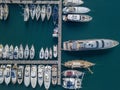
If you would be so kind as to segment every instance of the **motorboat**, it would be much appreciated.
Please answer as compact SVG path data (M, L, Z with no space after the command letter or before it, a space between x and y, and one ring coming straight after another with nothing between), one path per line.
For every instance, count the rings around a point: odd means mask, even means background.
M78 22L90 22L92 19L92 17L88 15L78 14L70 14L66 15L63 15L63 21L64 21L67 22L65 21Z
M49 58L52 59L52 48L50 48L49 53Z
M30 65L26 65L24 75L24 84L27 88L30 84L30 75L31 77L30 73L31 75L30 70Z
M47 47L45 50L45 59L47 60L49 57L49 52Z
M24 9L24 13L23 17L24 15L24 20L25 22L29 20L29 15L30 17L29 10L28 4L26 4Z
M53 20L54 25L57 24L58 18L58 7L55 5L54 5L52 14Z
M45 57L45 53L43 47L42 47L39 54L39 58L42 59Z
M47 20L49 20L51 16L52 12L52 7L49 3L47 6L46 12L47 16Z
M0 67L0 83L1 85L4 81L4 72L5 66L4 69L2 64Z
M19 52L18 47L19 46L15 46L13 55L14 59L18 59Z
M17 76L18 78L18 84L22 84L24 71L24 66L23 65L19 65L18 68Z
M39 5L39 3L36 8L36 20L38 21L40 17L41 13L41 9Z
M24 50L24 58L27 59L28 59L29 55L29 48L27 44Z
M0 43L0 59L2 59L3 47L2 43L1 45Z
M55 85L57 84L57 78L58 80L57 74L58 76L57 71L58 73L57 65L52 65L52 84Z
M93 50L108 49L112 48L120 44L119 43L119 42L114 40L106 39L91 39L87 40L71 40L63 42L63 50L68 51L80 51Z
M64 6L78 6L84 3L82 0L64 0L63 3Z
M34 45L32 45L30 51L30 59L34 59L35 54L35 50Z
M13 58L14 50L13 45L11 45L9 49L9 59L13 59L14 57Z
M12 83L15 84L17 80L17 64L13 65L13 66L11 70L11 75Z
M36 14L36 6L32 4L31 6L30 4L30 11L29 9L30 13L32 19L33 21Z
M3 49L2 58L4 59L8 59L9 55L9 47L7 43Z
M48 90L50 86L51 80L51 66L47 66L49 65L45 66L44 77L44 85L46 90Z
M31 68L31 84L32 88L35 88L37 84L37 66L36 65L32 65Z
M0 8L0 20L3 20L4 13L4 9L1 3Z
M57 45L53 45L53 54L54 58L56 58L58 54L57 53L58 50Z
M4 19L5 20L7 20L9 13L9 8L7 4L5 4L3 10L4 8L4 15L3 13Z
M20 44L19 51L19 56L18 54L19 58L19 59L23 59L24 55L24 50L22 44Z
M43 85L44 73L45 66L43 65L38 65L38 83L40 87Z
M58 30L59 30L58 26L54 28L52 36L56 38L58 37Z
M41 18L43 22L45 20L46 12L46 6L44 5L42 5L41 12Z
M72 7L74 6L70 7L65 7L63 8L63 12L64 14L68 14L72 13L75 14L73 13L82 14L90 12L90 9L86 7L79 7L81 6L77 7Z

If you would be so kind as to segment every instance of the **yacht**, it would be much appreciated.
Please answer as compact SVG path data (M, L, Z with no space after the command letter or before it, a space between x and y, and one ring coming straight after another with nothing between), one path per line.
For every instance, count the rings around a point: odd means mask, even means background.
M42 86L44 77L44 72L45 66L43 65L38 65L38 83L40 87Z
M18 46L16 46L14 50L14 51L13 55L14 59L18 59L18 55L19 51L18 50Z
M59 30L58 26L54 28L52 36L57 38L58 36L58 30Z
M24 50L24 58L27 59L28 59L29 55L29 48L27 44Z
M0 6L0 20L3 20L4 10L2 4Z
M13 59L14 49L12 44L9 49L9 59Z
M41 7L40 9L39 3L36 8L36 20L38 21L40 17L41 11Z
M49 54L49 58L52 59L52 49L50 47Z
M52 14L53 18L53 21L54 25L57 24L58 18L58 7L55 5L54 5Z
M16 64L14 65L13 66L11 70L11 75L12 83L15 84L17 80L17 65Z
M4 59L8 59L9 55L9 47L7 43L3 49L2 58Z
M41 12L41 18L43 22L45 20L46 12L46 6L44 5L42 5Z
M53 54L54 58L57 58L57 53L58 49L57 51L57 45L53 45Z
M63 21L64 21L67 22L65 21L78 22L90 22L92 19L92 17L88 15L78 14L70 14L66 15L63 15Z
M48 3L46 12L47 16L47 20L49 20L51 16L52 12L52 6L49 4Z
M90 12L90 9L86 7L75 7L71 6L73 7L64 7L63 9L63 13L66 14L73 13L74 14L75 13L79 14L80 13L81 14Z
M3 10L4 8L4 15L3 13L4 19L5 20L7 20L9 13L9 8L7 4L5 4Z
M57 66L58 65L52 65L52 84L55 85L57 84L57 78L58 80L57 73L57 69L58 71Z
M23 65L19 65L18 67L18 71L17 76L18 74L17 78L18 76L18 84L22 84L23 78L23 73L24 75L23 71L24 73L24 66Z
M37 84L37 66L36 65L32 65L31 68L31 84L32 88L35 88Z
M0 83L1 85L4 81L4 68L2 66L4 65L1 65L0 68Z
M29 13L29 9L28 4L26 4L24 10L24 20L25 22L29 20L29 15L30 17Z
M30 59L34 59L35 54L35 50L34 45L32 45L30 51Z
M26 65L25 69L24 78L24 84L27 88L30 84L30 73L31 75L30 70L30 65Z
M29 9L30 13L32 19L33 21L36 13L36 6L32 4L31 6L30 4L30 11Z
M47 47L45 50L45 59L47 60L49 57L49 52Z
M84 3L82 0L64 0L63 3L64 6L76 6L80 5Z
M24 54L24 50L22 44L20 44L19 51L19 56L18 54L19 58L19 59L23 59L24 55L23 52Z
M49 65L45 66L44 77L44 85L46 90L48 90L50 86L51 80L51 66L47 66Z
M120 43L118 41L107 39L90 39L88 40L71 40L63 42L63 50L68 51L79 51L94 50L107 49L112 48L118 45Z
M2 59L3 47L2 43L1 45L0 43L0 59Z
M39 58L42 59L45 57L45 53L43 47L42 47L39 54Z

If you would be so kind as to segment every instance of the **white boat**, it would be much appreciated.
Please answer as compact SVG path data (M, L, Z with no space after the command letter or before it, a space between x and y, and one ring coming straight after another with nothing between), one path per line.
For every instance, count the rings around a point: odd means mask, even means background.
M30 13L32 19L33 21L36 13L36 6L32 4L31 6L30 4L30 11L29 9Z
M2 64L0 67L0 83L1 85L4 81L4 69Z
M30 75L31 77L30 73L31 75L30 70L30 65L26 65L24 75L24 84L27 88L30 84Z
M39 58L42 59L46 56L45 55L43 47L42 47L39 53Z
M9 56L9 47L7 43L3 49L3 57L2 55L3 59L7 59Z
M15 84L17 80L17 65L16 64L14 65L13 66L11 70L11 75L12 83Z
M4 10L2 5L0 5L0 20L3 20Z
M49 54L49 58L52 59L52 49L50 47Z
M34 59L35 54L35 50L34 45L32 45L30 51L30 59Z
M67 22L65 21L78 22L90 22L92 19L92 17L88 15L75 14L70 14L66 15L63 15L63 21L64 21Z
M80 5L84 3L82 0L64 0L63 3L64 6L76 6Z
M44 5L42 5L41 12L41 18L43 22L45 20L46 12L46 6Z
M5 82L7 86L10 82L11 78L11 65L7 65L4 72L5 78Z
M57 45L53 45L53 55L55 59L57 57L57 53L58 49L57 50Z
M4 15L4 20L7 20L9 13L9 8L7 4L5 4L4 7L4 12L3 17Z
M39 3L36 8L36 20L38 21L40 17L41 13L41 9L39 5Z
M24 70L24 66L23 65L19 65L18 68L17 76L18 74L17 78L18 76L18 84L22 84L23 78L23 76L24 72L23 74Z
M32 65L31 68L31 84L32 88L35 88L37 84L37 66L36 65Z
M49 52L47 47L45 50L45 59L47 60L49 57Z
M14 59L18 59L18 55L19 51L18 52L18 47L17 45L14 49L14 51L13 55Z
M2 59L3 47L2 43L1 45L0 43L0 59Z
M46 11L47 19L48 21L50 19L52 12L52 6L49 4L48 3Z
M57 78L58 80L57 73L57 69L58 71L57 66L58 65L52 65L52 84L55 85L57 84Z
M58 26L54 28L52 36L57 38L58 36L58 30L59 30Z
M20 44L19 53L18 57L19 55L19 59L23 59L24 55L23 52L24 54L24 50L22 44Z
M29 48L27 44L24 50L24 58L27 59L28 59L29 55Z
M72 13L75 14L73 13L80 14L86 13L90 12L90 9L86 7L75 7L71 6L73 7L64 7L63 9L63 13L66 14Z
M9 59L13 59L13 55L14 51L13 45L11 45L9 49Z
M44 72L45 66L43 65L39 65L38 68L38 83L40 87L42 86L44 77Z
M51 80L51 66L47 66L49 65L45 66L44 77L44 85L46 90L48 90L50 86Z
M28 4L26 4L24 10L24 21L28 21L29 19L29 15L30 17L29 13L29 9Z

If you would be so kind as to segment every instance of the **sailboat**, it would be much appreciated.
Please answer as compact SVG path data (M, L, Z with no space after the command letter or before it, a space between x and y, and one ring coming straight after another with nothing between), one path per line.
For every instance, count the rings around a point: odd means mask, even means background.
M19 56L18 54L19 58L19 59L23 59L24 55L23 52L24 54L24 50L22 44L20 44L19 51Z
M34 59L35 54L35 50L34 45L32 45L30 51L30 59Z
M2 4L0 6L0 20L3 20L4 10Z
M57 78L58 80L57 75L57 65L52 65L52 84L55 85L57 84Z
M44 5L42 5L41 14L41 18L43 22L45 20L46 12L46 6Z
M11 45L9 49L9 59L13 59L13 55L14 51L13 45Z
M58 19L58 7L55 5L54 4L52 16L53 16L53 21L54 25L57 23Z
M55 59L57 56L57 50L58 52L57 47L57 45L53 45L53 55Z
M24 10L24 21L28 21L29 19L29 15L30 17L29 13L29 9L28 4L26 4Z
M45 55L43 47L42 47L39 53L39 58L42 59L46 56Z
M39 5L39 3L36 8L36 20L38 21L40 17L41 13L41 9Z
M4 19L5 20L7 20L9 13L9 9L7 4L5 4L3 10L4 8L4 15L3 13Z
M5 66L4 68L2 64L0 67L0 83L1 85L4 81L4 70Z
M30 11L29 9L30 13L32 19L33 21L36 13L36 6L32 4L31 6L30 4Z
M3 49L3 45L1 43L0 45L0 60L2 57Z
M51 16L52 12L52 6L49 4L48 3L46 12L47 16L47 20L49 20Z
M45 66L43 65L38 65L38 83L40 87L42 86L44 77L44 72Z
M47 47L45 50L45 59L47 60L49 57L49 52Z
M29 55L29 48L27 44L24 50L24 58L27 59L28 59Z
M24 75L24 84L27 88L30 84L30 73L31 75L30 70L30 65L26 65Z
M14 50L14 51L13 55L14 59L18 59L18 55L19 51L18 50L18 46L16 46Z
M12 83L15 84L17 80L17 65L16 64L14 65L13 66L11 70L11 73Z
M52 59L52 49L50 47L49 54L49 58Z

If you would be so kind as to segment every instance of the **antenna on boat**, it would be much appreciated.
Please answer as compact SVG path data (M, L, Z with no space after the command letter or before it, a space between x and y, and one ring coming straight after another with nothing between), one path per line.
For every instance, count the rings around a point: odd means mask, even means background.
M93 71L89 68L87 68L90 73L93 74Z

